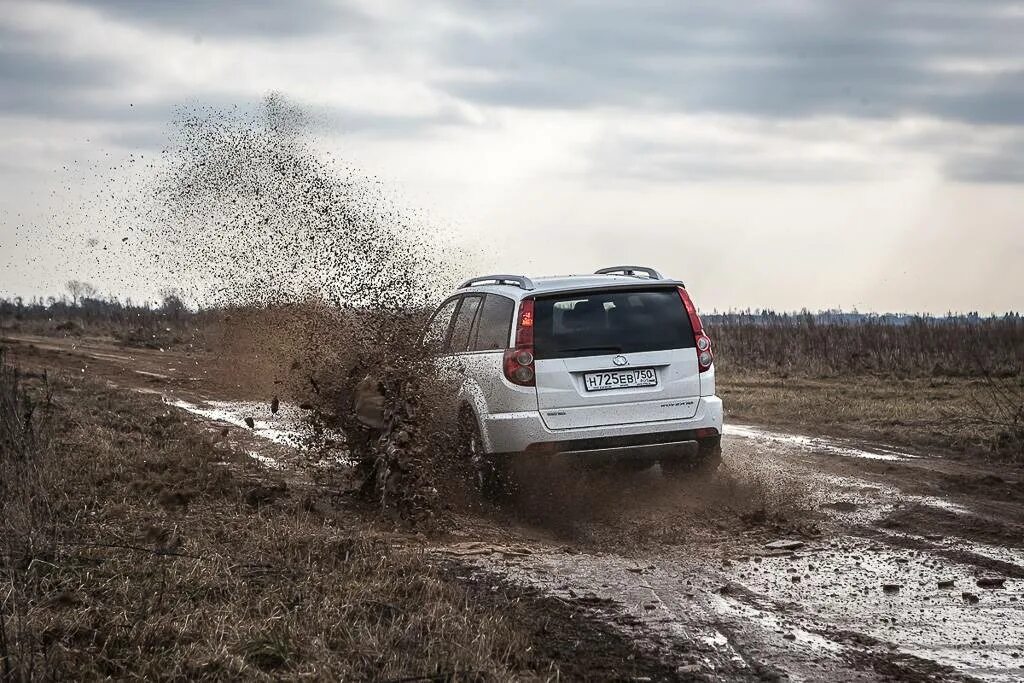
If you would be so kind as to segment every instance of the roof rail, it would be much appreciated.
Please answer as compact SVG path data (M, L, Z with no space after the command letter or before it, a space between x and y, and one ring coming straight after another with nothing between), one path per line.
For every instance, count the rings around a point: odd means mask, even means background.
M636 277L640 274L644 274L648 279L659 280L663 279L662 275L657 271L651 268L641 266L623 265L604 268L597 270L594 274L620 274L628 276Z
M465 288L484 283L505 284L510 284L525 290L531 290L535 289L534 283L527 277L521 275L493 274L468 279L460 285L459 289Z

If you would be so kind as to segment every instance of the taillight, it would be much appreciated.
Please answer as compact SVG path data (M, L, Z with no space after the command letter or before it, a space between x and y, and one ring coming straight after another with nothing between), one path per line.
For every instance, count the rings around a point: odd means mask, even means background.
M534 299L523 299L520 303L519 313L517 320L514 348L508 349L504 352L503 367L506 378L512 383L523 386L535 386L535 372L533 346L534 338Z
M711 341L703 329L702 323L694 305L686 289L678 286L678 291L689 317L694 334L698 358L699 372L705 372L711 368L714 358Z

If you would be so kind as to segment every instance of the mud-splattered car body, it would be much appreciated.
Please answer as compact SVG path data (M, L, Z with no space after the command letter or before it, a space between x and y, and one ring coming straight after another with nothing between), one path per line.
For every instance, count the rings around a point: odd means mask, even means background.
M716 465L722 425L722 401L716 396L712 347L682 281L664 278L652 269L622 265L595 274L531 279L513 275L491 275L468 280L436 309L425 331L423 344L435 354L440 368L460 383L458 398L473 448L485 454L538 453L566 453L593 460L611 458L639 463L659 461L664 469L689 469L696 464Z

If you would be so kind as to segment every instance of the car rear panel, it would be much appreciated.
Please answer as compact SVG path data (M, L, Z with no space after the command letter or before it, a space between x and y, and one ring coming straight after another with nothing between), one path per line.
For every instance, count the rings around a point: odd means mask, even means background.
M567 292L537 298L535 336L537 401L543 422L549 429L556 430L688 419L696 413L701 390L699 369L692 328L676 289L668 287L639 287L634 290L618 290ZM585 379L588 373L622 372L638 369L652 369L657 381L655 386L636 386L588 391Z

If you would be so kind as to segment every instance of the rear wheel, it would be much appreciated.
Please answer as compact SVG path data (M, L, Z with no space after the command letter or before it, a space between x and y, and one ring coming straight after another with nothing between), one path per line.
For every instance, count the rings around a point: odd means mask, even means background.
M695 454L680 453L676 457L664 458L660 461L662 472L667 476L684 478L701 477L709 477L713 475L721 463L721 436L698 439L698 448Z
M498 464L494 458L483 452L483 445L478 422L471 409L467 408L460 413L460 456L466 467L468 476L471 477L475 488L488 498L497 496L503 491L503 478Z

